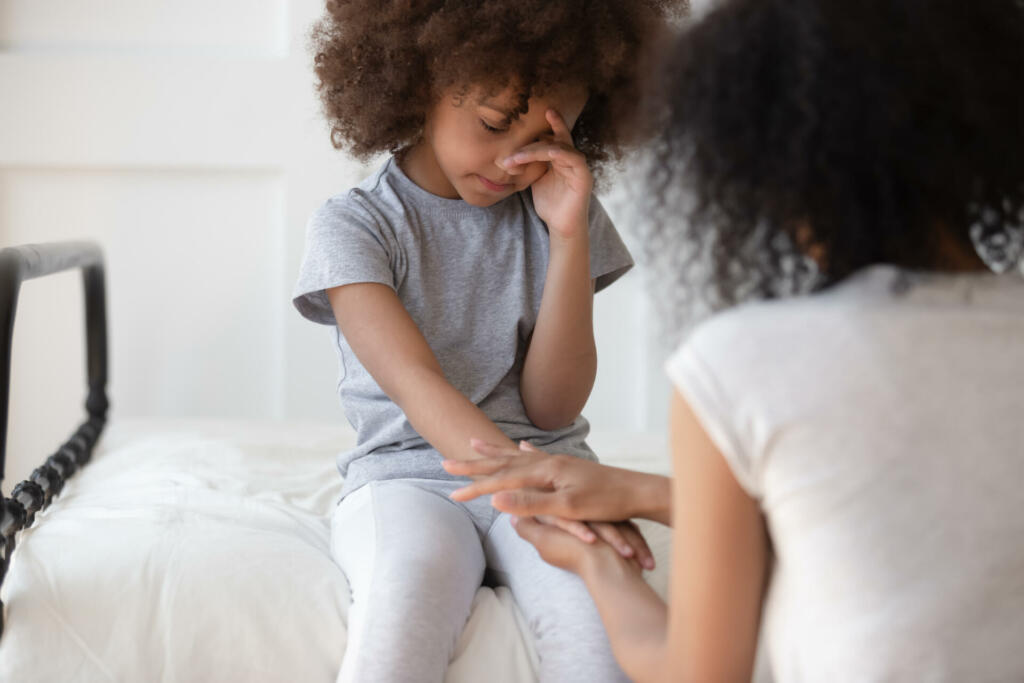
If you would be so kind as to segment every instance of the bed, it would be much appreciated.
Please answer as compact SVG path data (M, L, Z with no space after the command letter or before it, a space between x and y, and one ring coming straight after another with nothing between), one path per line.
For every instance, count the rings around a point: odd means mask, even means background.
M1 298L16 301L20 280L78 267L85 277L89 389L86 418L67 442L25 481L12 488L4 482L0 577L3 624L0 634L0 682L92 681L173 682L334 681L344 655L350 594L344 575L329 556L329 514L342 485L334 465L334 453L353 444L354 432L346 425L307 421L196 419L110 419L105 395L106 357L102 254L94 243L64 243L10 248L0 252ZM445 681L509 683L535 680L536 657L528 631L506 588L480 587ZM602 432L597 428L589 441L606 463L667 474L664 438L655 435ZM659 563L647 580L664 596L666 585L670 535L661 525L640 522ZM5 442L13 304L10 305L5 353L0 357L3 431L0 443L0 475Z

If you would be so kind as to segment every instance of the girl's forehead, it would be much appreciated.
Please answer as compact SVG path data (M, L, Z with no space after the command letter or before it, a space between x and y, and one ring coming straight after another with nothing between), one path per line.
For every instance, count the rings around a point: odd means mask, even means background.
M567 85L555 88L549 88L537 94L532 94L527 102L529 112L533 113L534 109L545 110L550 107L564 113L571 112L577 115L587 100L586 89L581 86ZM471 102L492 108L511 118L517 118L521 115L522 91L516 87L510 86L501 91L487 90L478 87L469 98Z

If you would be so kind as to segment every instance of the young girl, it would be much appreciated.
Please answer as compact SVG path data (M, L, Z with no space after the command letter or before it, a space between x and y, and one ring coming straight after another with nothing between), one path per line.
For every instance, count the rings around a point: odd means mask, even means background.
M775 681L1024 681L1024 277L1024 6L1018 0L858 0L728 0L679 38L656 86L663 109L654 191L676 212L675 189L686 188L696 209L685 224L670 212L645 239L675 291L694 291L694 277L707 277L703 292L715 307L815 287L813 295L742 305L699 325L666 365L677 391L672 408L674 553L668 610L635 571L602 544L589 546L524 516L516 528L552 562L583 574L601 611L620 662L635 681L750 681L759 635ZM535 458L482 446L493 459L450 466L461 474L497 472L496 480L477 482L457 498L537 483ZM494 503L527 516L542 507L572 516L552 492ZM554 488L567 491L580 481L609 482L591 462L562 473ZM621 519L595 496L574 491L591 518Z
M443 458L472 459L471 434L511 447L518 440L593 459L584 439L589 427L580 414L594 380L596 361L591 318L592 296L622 275L633 262L593 193L590 166L615 156L620 146L610 124L637 101L634 72L641 47L664 22L669 1L512 2L328 2L327 15L315 33L316 69L334 143L362 157L385 151L393 153L370 179L328 201L312 217L293 303L306 318L330 326L340 362L339 394L347 417L357 430L357 446L337 459L345 485L332 522L332 552L352 587L348 645L339 681L441 681L486 566L510 590L534 632L542 681L623 681L593 604L578 578L546 564L485 501L457 504L447 497L460 484L440 466ZM649 552L633 526L594 524L593 530L618 546L635 564L650 563ZM591 530L575 522L564 526L593 541Z

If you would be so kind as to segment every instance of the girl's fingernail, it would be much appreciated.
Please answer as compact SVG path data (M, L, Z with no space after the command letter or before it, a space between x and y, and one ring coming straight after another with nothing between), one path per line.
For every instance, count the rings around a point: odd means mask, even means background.
M512 526L515 527L517 526L519 522L519 518L516 516L512 515L509 519Z

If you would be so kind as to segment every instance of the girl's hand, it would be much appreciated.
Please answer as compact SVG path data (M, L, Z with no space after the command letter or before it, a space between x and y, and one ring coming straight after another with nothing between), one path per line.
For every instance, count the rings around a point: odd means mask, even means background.
M630 520L618 522L593 522L589 523L590 528L594 530L601 539L614 548L624 558L631 560L637 568L651 570L655 569L655 562L653 553L636 524Z
M555 109L549 109L545 115L554 133L550 141L537 142L522 148L501 162L508 174L517 175L522 171L520 166L538 161L548 163L548 170L530 186L536 212L547 225L551 236L567 240L588 235L588 209L593 187L593 177L586 163L585 157L574 146L570 132L561 115Z

